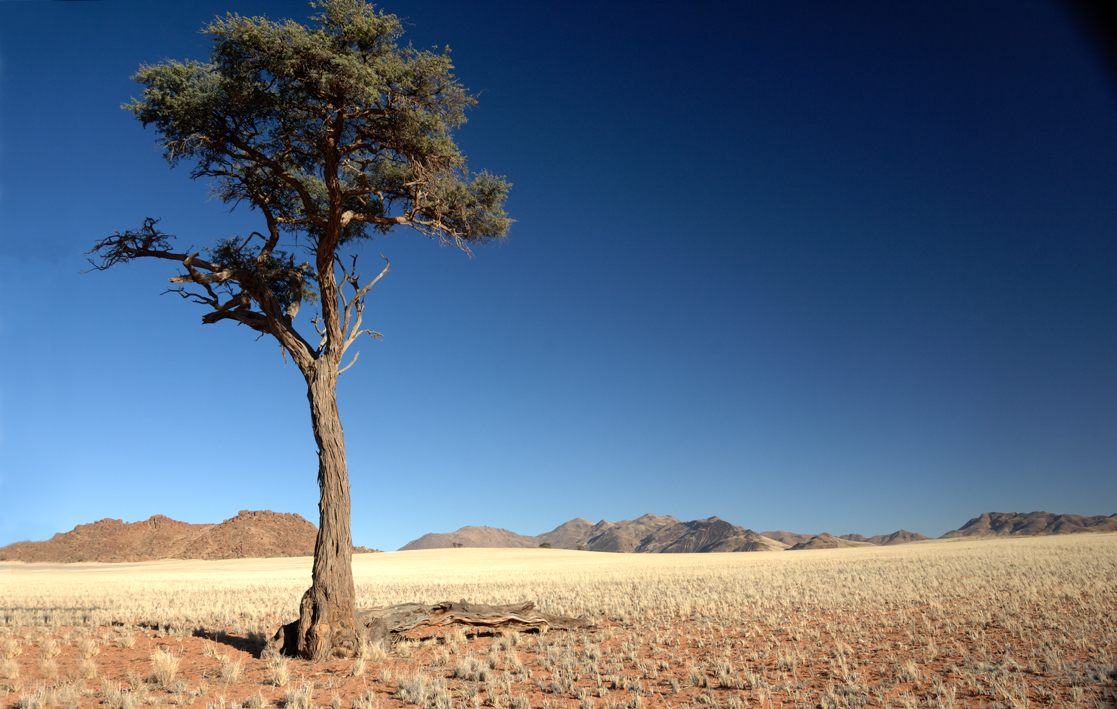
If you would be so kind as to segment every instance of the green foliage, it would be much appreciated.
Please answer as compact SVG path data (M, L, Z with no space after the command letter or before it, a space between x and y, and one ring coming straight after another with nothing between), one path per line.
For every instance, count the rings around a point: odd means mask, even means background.
M246 204L264 216L264 228L248 237L231 237L195 253L172 251L172 236L158 231L152 218L139 229L100 239L90 253L96 271L142 257L176 260L183 268L169 291L212 309L201 318L205 324L229 319L275 337L306 373L314 359L328 353L335 364L359 334L379 335L362 326L363 301L373 284L388 271L362 283L354 252L342 255L341 249L402 225L469 252L470 245L505 236L512 222L502 209L510 186L504 178L486 172L470 173L451 133L465 121L465 110L477 102L452 74L449 51L430 52L396 44L402 33L400 20L360 0L323 0L309 25L228 14L204 28L213 45L208 62L171 60L141 67L134 78L143 88L141 96L123 107L155 130L169 164L188 164L192 177L210 180L216 195L230 206ZM321 303L320 316L313 320L320 344L311 345L291 323L302 302L317 300ZM296 267L295 249L305 249L311 258Z
M231 15L216 20L205 29L213 44L209 63L170 61L142 67L134 79L144 87L141 97L124 106L147 126L154 126L168 162L190 161L193 177L216 178L216 194L228 204L250 203L279 227L332 247L404 224L459 247L505 235L510 223L502 208L509 186L504 179L484 172L471 176L450 132L465 121L465 109L475 102L453 75L448 49L438 54L395 44L402 33L400 20L358 0L325 0L313 26Z
M317 301L318 295L312 284L315 277L306 267L295 267L293 255L280 251L262 252L262 247L249 247L247 238L232 237L218 242L217 246L205 250L213 263L224 268L249 273L263 281L285 312L289 312L300 303Z

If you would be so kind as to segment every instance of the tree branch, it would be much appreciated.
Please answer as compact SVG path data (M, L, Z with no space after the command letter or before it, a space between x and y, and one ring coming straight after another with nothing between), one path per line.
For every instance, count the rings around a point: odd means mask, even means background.
M294 328L291 320L297 309L297 301L285 313L267 281L261 274L268 261L257 259L250 263L256 268L231 268L223 264L199 259L200 252L176 253L170 250L170 242L175 236L160 232L156 227L158 219L148 218L139 230L118 232L97 242L88 254L92 270L103 271L115 265L141 258L153 258L179 262L186 271L169 279L169 283L199 286L203 291L190 290L184 287L170 288L163 293L177 293L180 297L212 309L201 317L204 324L211 324L224 320L232 320L259 332L273 335L303 370L311 364L317 354ZM288 278L302 279L309 263L288 273ZM270 225L273 236L279 236L273 221ZM261 312L252 309L253 301L260 306ZM273 245L271 239L266 239L265 246ZM222 302L222 293L227 293L229 297Z
M354 354L352 359L349 364L342 368L338 370L338 375L343 373L355 364L359 355L359 351Z
M344 320L344 329L345 337L342 351L346 351L361 334L368 334L374 339L382 339L382 334L368 329L360 329L363 319L364 299L373 286L385 275L389 272L390 261L381 254L386 264L380 273L371 281L363 287L359 285L359 274L353 273L346 275L346 282L354 289L354 294L345 305ZM357 258L355 254L352 259L354 273Z

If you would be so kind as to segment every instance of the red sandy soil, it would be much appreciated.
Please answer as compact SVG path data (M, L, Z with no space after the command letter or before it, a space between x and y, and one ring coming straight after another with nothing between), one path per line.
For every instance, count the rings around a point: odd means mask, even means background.
M848 616L816 616L806 622L792 617L730 628L704 619L601 620L596 631L471 636L458 644L430 632L420 642L379 662L368 662L357 676L353 660L317 664L291 659L286 686L275 686L259 640L222 632L181 637L150 627L97 628L96 678L83 679L77 645L89 628L15 629L22 646L17 679L0 679L0 707L30 707L37 687L72 689L68 706L107 706L106 689L128 690L136 708L144 703L204 707L258 706L260 696L268 707L298 706L288 693L310 685L312 707L370 706L389 707L415 706L399 696L401 680L418 675L445 682L454 707L568 708L675 707L917 707L1117 706L1117 665L1098 663L1099 651L1088 638L1062 639L998 622L995 614L978 628L971 622L960 623L941 608L863 614L856 624L865 631L857 637L849 636ZM151 654L162 649L181 658L173 688L159 688L152 680ZM489 667L489 681L455 678L454 668L471 656ZM52 667L38 659L47 636L62 645ZM223 681L221 655L243 665L235 683ZM909 659L917 669L917 678L902 671ZM119 647L120 637L135 637L132 648ZM728 671L718 674L718 660L727 662Z

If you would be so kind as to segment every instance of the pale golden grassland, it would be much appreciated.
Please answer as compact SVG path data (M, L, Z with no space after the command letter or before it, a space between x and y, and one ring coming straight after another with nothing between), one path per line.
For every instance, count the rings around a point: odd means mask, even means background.
M357 555L353 564L361 606L460 599L498 603L534 598L542 610L567 615L587 614L600 623L595 632L472 638L448 631L439 639L397 645L392 655L326 667L259 656L259 640L278 623L291 620L309 580L309 558L210 562L175 561L111 565L0 565L0 702L32 706L106 704L216 704L216 700L239 706L469 706L610 709L650 706L803 707L1117 706L1117 534L974 541L956 541L820 551L690 555L626 555L558 550L456 549ZM202 628L256 642L255 654L212 651L177 677L169 657L151 655L144 678L108 683L113 653L132 653L127 642L178 639L168 652L189 655L193 632Z

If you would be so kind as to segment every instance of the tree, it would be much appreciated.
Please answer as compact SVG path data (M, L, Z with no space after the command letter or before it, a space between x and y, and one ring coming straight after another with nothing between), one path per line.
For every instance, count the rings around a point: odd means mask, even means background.
M262 217L262 228L245 237L226 238L200 251L173 249L173 236L158 230L158 220L148 218L140 228L100 239L89 253L96 271L141 258L162 259L182 264L168 291L206 307L203 324L231 321L275 338L304 376L319 459L320 515L311 586L302 597L294 653L315 660L352 656L358 649L362 630L357 620L351 562L350 498L343 432L336 401L337 377L357 360L342 366L343 356L361 334L380 337L362 323L365 297L389 267L367 282L357 270L357 250L364 240L403 226L469 252L470 246L506 235L510 222L502 208L510 185L502 178L485 172L470 174L451 134L465 120L464 111L476 101L454 77L448 51L435 53L397 46L401 21L359 0L324 0L310 25L227 14L204 28L213 44L209 63L169 61L141 67L134 79L143 86L142 96L124 107L146 126L154 126L166 161L191 165L191 178L211 178L217 195L230 206L246 205ZM318 301L318 311L311 320L316 334L307 339L293 323L302 303ZM307 253L309 260L297 266L296 251Z

